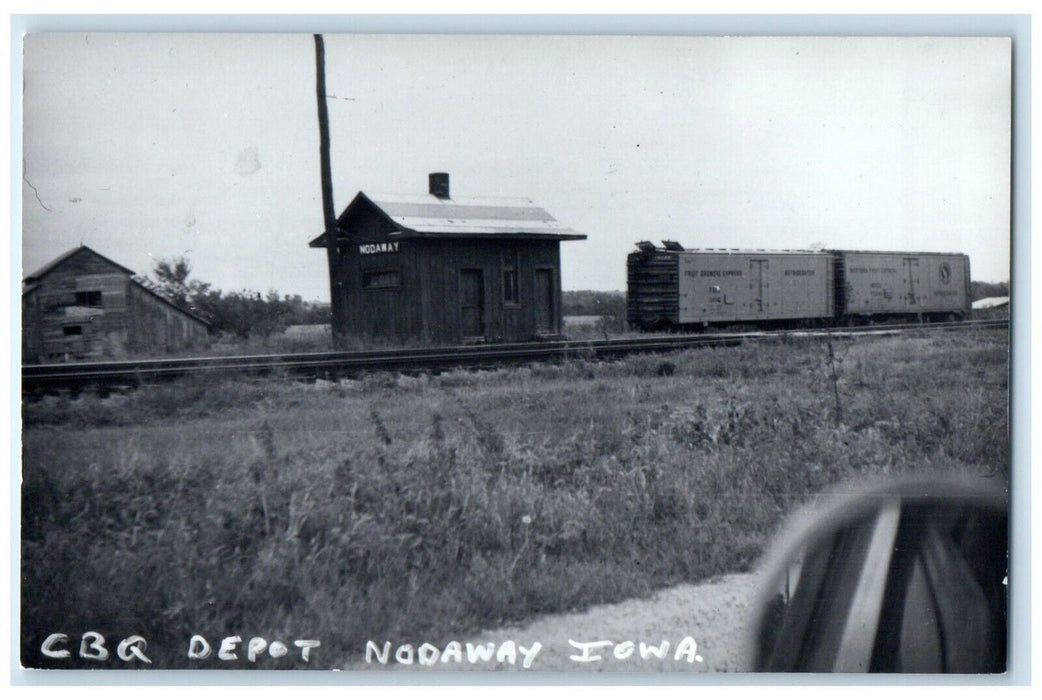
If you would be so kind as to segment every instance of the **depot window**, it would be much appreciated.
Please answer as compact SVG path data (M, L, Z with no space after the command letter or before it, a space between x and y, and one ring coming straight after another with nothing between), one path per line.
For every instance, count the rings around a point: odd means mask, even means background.
M516 267L504 269L503 276L503 298L504 304L510 305L511 304L516 305L520 303L519 286L519 278L518 271Z
M375 290L399 288L401 285L401 274L399 269L377 269L362 271L361 287L365 290Z
M503 302L505 306L515 306L520 305L519 268L518 254L516 253L504 255L502 262L503 272Z
M80 336L83 334L83 330L82 326L77 325L73 326L63 326L63 334L66 336Z

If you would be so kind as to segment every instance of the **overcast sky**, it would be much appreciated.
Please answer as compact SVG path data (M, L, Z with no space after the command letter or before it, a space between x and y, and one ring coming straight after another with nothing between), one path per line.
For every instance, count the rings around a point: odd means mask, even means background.
M1010 49L1005 38L804 38L404 36L325 36L335 198L338 214L359 191L425 193L428 171L448 171L453 195L528 197L589 240L561 244L564 289L625 289L625 256L638 240L676 239L688 247L789 248L824 247L966 252L977 280L1009 279ZM143 274L155 259L187 255L197 277L222 289L272 290L328 301L325 253L306 246L322 229L313 39L310 35L96 34L30 34L24 46L23 270L27 274L80 242Z

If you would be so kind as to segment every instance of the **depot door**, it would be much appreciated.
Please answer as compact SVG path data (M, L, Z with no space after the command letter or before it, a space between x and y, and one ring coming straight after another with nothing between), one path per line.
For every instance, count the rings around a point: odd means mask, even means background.
M542 334L555 333L557 329L555 322L554 287L554 270L549 268L539 268L535 270L534 285L534 303L536 332Z
M485 315L484 304L484 291L483 270L476 269L461 269L459 273L459 293L461 334L463 338L475 338L484 336Z

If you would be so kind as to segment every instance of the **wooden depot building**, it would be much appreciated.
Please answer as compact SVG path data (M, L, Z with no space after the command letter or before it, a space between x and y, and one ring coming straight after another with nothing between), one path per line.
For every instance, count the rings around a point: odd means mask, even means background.
M339 272L331 285L334 333L348 337L379 338L435 344L526 341L558 336L561 328L561 294L560 241L583 240L587 237L561 225L545 211L524 198L459 198L450 196L448 173L431 173L427 195L383 195L359 192L337 220ZM325 248L329 242L325 233L310 242L310 247Z
M156 294L133 279L132 271L85 246L81 246L65 253L24 279L22 297L22 351L24 363L122 358L130 354L160 354L209 345L209 324L203 319Z

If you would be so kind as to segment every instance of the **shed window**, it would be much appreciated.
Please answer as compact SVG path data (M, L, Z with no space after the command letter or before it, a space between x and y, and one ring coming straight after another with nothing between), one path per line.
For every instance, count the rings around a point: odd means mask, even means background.
M81 336L83 332L82 326L77 325L73 326L63 326L63 335L68 336Z
M102 307L102 291L78 291L75 293L76 303L77 306L92 307Z
M363 289L367 290L390 289L401 287L401 277L400 270L396 269L379 269L377 270L368 270L362 271L361 285Z

